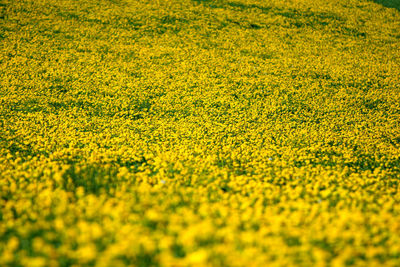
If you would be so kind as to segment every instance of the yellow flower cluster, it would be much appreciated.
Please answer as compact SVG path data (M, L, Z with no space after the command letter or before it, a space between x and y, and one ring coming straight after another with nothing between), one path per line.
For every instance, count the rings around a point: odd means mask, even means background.
M400 266L400 12L366 0L270 0L2 0L0 7L0 266L60 267L83 266Z

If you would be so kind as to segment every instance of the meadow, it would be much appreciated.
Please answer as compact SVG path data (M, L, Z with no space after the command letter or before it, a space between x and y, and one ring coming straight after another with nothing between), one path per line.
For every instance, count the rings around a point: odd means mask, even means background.
M342 0L272 0L0 0L0 266L58 267L77 266L109 267L142 266L400 266L400 12L394 1Z

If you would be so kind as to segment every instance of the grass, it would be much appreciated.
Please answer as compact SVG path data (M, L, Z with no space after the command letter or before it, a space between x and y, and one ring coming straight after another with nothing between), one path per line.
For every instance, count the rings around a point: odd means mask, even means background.
M371 266L400 266L399 220L400 212L400 87L400 14L393 1L332 1L184 0L154 1L112 0L20 1L2 0L0 9L0 266Z
M391 8L397 8L395 9L400 10L400 2L396 0L375 0L375 2L380 4L386 7Z

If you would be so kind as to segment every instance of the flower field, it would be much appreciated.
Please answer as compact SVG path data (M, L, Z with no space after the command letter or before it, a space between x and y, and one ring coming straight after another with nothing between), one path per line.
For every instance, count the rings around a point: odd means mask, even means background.
M58 267L77 266L112 267L139 266L400 266L400 10L366 0L272 0L0 0L0 266Z

